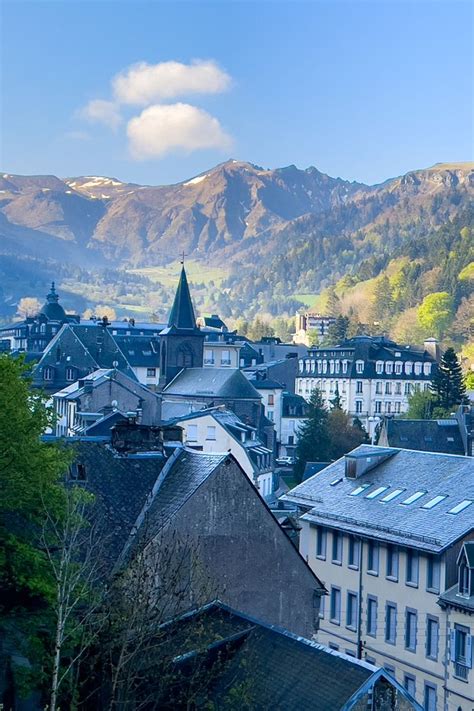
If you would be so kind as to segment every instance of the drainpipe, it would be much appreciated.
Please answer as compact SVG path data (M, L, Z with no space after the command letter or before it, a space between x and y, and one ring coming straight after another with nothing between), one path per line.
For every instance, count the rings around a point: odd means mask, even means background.
M357 658L362 660L362 645L361 636L362 614L362 575L364 539L360 538L359 565L359 573L358 596L358 612L357 635Z
M449 617L449 606L446 606L446 617L445 640L445 647L443 656L444 674L444 704L443 708L448 710L448 677L449 657L451 650ZM438 638L438 651L441 644L441 639Z

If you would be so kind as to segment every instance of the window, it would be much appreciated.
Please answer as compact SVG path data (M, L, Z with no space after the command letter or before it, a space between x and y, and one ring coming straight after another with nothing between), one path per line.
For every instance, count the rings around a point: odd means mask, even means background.
M395 385L395 395L401 395L402 391L401 384L401 382L396 382Z
M368 595L367 606L367 633L369 636L376 637L377 631L377 598Z
M412 369L413 365L411 361L410 363L409 361L405 363L405 372L408 376L409 375L412 373Z
M440 561L433 556L429 556L427 562L427 591L432 592L439 593L440 589Z
M332 536L332 562L338 564L342 564L342 551L343 539L342 534L338 531L333 531Z
M387 413L391 413L391 402L386 402L385 405L385 412Z
M376 394L382 394L382 386L383 386L382 382L378 381L377 380L375 390Z
M414 698L416 694L416 678L412 675L408 674L404 674L404 686L407 692Z
M223 350L221 353L221 365L223 366L227 366L231 365L231 360L230 351L228 350Z
M360 381L356 381L356 393L360 394L361 393L363 392L363 382L359 380Z
M426 656L431 659L437 660L438 654L439 627L439 623L437 618L428 615L426 623Z
M301 374L304 370L304 362L303 360L299 360L299 371Z
M373 491L366 495L367 500L368 499L374 499L389 488L388 486L382 486L378 487Z
M385 384L385 394L387 395L391 395L392 393L392 386L391 382L387 381Z
M214 351L210 349L206 349L204 353L204 364L208 364L210 365L215 363Z
M384 366L383 361L377 361L375 367L377 375L378 374L382 374L383 372L383 368Z
M149 367L151 368L147 368L147 377L156 377L156 368L154 367Z
M398 549L394 546L389 544L387 547L386 572L386 578L394 580L398 580L398 574L399 554Z
M360 540L350 535L349 540L349 549L348 564L349 566L357 569L359 568L360 546Z
M363 373L364 369L364 362L362 361L356 361L356 372L360 374Z
M436 711L437 707L437 700L436 687L433 685L425 682L424 697L424 711Z
M424 509L431 509L433 508L447 497L447 495L438 495L424 504L421 508Z
M269 406L273 406L274 404L274 396L273 394L269 394L268 397L268 404Z
M385 495L380 501L386 503L384 502L389 502L398 496L406 490L397 488Z
M403 505L409 505L413 503L426 494L428 492L422 491L418 491L408 497L407 499L400 503Z
M325 606L325 596L321 596L320 598L319 617L319 618L323 619L324 618Z
M340 624L341 612L341 590L338 588L332 587L330 597L330 621L335 624Z
M71 367L67 367L66 370L66 380L69 381L74 381L75 379L75 368Z
M348 592L347 597L346 626L350 629L355 630L357 629L358 613L358 598L357 594L352 592Z
M404 394L405 396L409 396L411 393L411 384L409 383L405 383L404 388Z
M316 557L322 559L326 559L327 537L327 531L325 528L318 526L316 533Z
M388 374L392 374L393 372L393 362L386 362L385 367L386 373Z
M448 513L453 514L457 514L459 513L472 504L474 502L471 500L463 500L458 504L448 511Z
M401 412L401 404L400 402L396 402L395 405L395 412L396 414L400 414Z
M53 369L50 367L45 367L43 371L43 380L48 381L52 381L53 379Z
M372 485L370 484L364 484L359 486L355 489L348 495L352 496L358 496L368 488ZM346 464L350 464L357 463L353 460L348 460L350 459L346 460ZM355 476L355 471L354 474Z
M398 362L396 363L395 364L395 374L400 375L402 372L402 363Z
M418 586L419 574L419 558L418 553L411 549L407 549L406 556L406 584L413 586Z
M385 631L385 640L387 643L394 644L396 643L397 607L394 603L387 603L386 606Z
M214 426L207 426L207 429L206 440L215 440L216 438L216 427Z
M348 369L348 364L347 360L343 360L342 363L342 370L343 374L346 374Z
M267 412L267 416L269 420L273 422L274 420L274 411L272 410L268 410Z
M339 645L333 643L329 643L329 648L334 651L338 651L339 649Z
M192 442L196 442L197 441L197 437L198 427L196 424L188 424L187 429L187 437L188 441Z
M459 594L466 597L470 597L469 573L469 569L464 559L459 565L458 582L458 590Z
M360 400L356 400L355 404L356 406L355 410L358 414L362 413L363 407L363 402Z
M456 624L454 628L451 632L451 660L455 665L455 676L467 680L467 669L472 668L472 639L469 628Z
M382 410L382 402L380 401L375 401L375 413L377 414L381 414Z
M379 569L379 544L373 541L369 541L368 546L368 570L367 572L374 575L378 575Z
M416 611L411 609L407 609L405 619L405 647L407 650L415 652L416 650L417 617Z

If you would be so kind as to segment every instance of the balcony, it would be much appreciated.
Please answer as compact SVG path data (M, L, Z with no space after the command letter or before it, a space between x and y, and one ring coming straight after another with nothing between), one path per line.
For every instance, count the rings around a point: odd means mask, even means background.
M214 365L215 363L215 359L213 358L204 358L204 365Z

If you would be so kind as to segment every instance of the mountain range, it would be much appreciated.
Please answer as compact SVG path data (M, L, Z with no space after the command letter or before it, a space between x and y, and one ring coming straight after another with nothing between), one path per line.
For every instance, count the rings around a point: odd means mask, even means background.
M55 264L68 264L87 270L104 268L123 269L164 265L176 259L182 251L191 258L222 267L236 275L243 273L256 274L259 266L290 255L294 276L302 266L306 281L294 278L282 290L287 294L293 290L315 291L344 275L353 264L391 250L399 249L405 239L423 236L470 208L474 191L474 163L437 164L431 168L413 171L375 186L333 178L312 167L302 170L294 166L270 170L246 162L230 160L181 183L164 186L149 186L123 182L115 178L96 176L60 178L48 175L27 176L0 174L0 265L11 274L19 260L18 270L24 275L28 259L39 277ZM3 298L11 304L20 294L18 280L3 281Z

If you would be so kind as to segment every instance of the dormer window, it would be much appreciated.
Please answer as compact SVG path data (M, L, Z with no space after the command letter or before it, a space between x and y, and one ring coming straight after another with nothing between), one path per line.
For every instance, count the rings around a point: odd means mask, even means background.
M470 586L469 582L470 575L470 571L464 560L459 567L459 581L458 586L459 590L459 594L466 597L470 597Z
M301 374L304 370L304 362L303 360L299 360L299 371Z
M363 373L364 369L364 362L365 361L360 360L356 361L356 372L359 374Z
M458 570L458 595L464 597L469 598L474 595L474 541L469 541L463 545L460 552L457 560Z
M413 366L412 362L408 361L405 364L405 372L407 375L411 375Z
M416 362L414 366L414 371L415 375L420 375L422 371L422 363L420 362Z
M375 367L376 372L377 374L381 374L383 373L384 365L383 361L377 361Z
M53 379L53 369L50 367L45 367L43 371L43 380L48 381L52 381Z
M432 366L431 363L424 363L423 366L423 372L425 376L429 376L431 373Z

